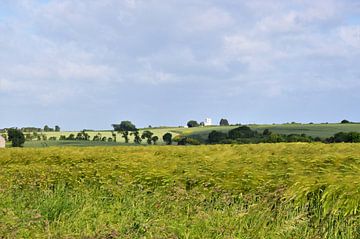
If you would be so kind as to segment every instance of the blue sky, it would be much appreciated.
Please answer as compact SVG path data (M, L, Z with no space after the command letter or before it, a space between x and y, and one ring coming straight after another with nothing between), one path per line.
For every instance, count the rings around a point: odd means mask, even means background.
M0 128L15 126L38 126L59 124L63 129L109 129L111 124L125 120L132 120L137 126L183 125L190 119L201 121L206 117L211 117L216 122L223 117L234 123L335 122L345 119L360 121L360 113L358 105L360 98L360 1L310 0L264 1L218 0L104 0L100 1L56 0L41 1L21 0L0 0Z

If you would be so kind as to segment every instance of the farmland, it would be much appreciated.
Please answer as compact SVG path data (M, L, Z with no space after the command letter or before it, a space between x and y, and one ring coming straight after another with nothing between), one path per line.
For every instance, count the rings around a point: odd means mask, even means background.
M188 238L360 238L360 144L339 144L329 145L313 143L288 143L283 144L194 146L178 147L171 146L105 147L63 147L11 149L0 150L0 235L5 238Z
M291 124L257 125L249 125L251 129L262 133L265 129L269 129L271 132L279 134L305 134L314 137L319 137L323 139L332 136L336 133L341 132L360 132L360 124L354 124ZM48 140L44 141L40 140L28 141L25 143L25 147L38 147L61 146L114 146L124 144L124 140L120 134L109 130L96 130L92 131L86 131L89 135L91 140L95 135L100 135L100 137L111 137L114 132L117 137L117 142L102 142L80 141L66 141L60 140L52 141ZM224 132L226 132L239 126L210 126L208 127L182 128L180 127L170 127L152 128L140 129L140 134L145 130L149 130L154 133L154 135L159 137L159 141L158 144L163 144L162 137L165 133L170 132L173 136L182 135L192 137L201 140L203 143L207 138L209 133L213 130ZM61 132L43 132L40 134L45 134L48 139L52 137L59 139L61 135L68 137L71 134L77 135L78 131L65 131ZM130 143L133 143L133 136L129 135ZM141 143L146 144L145 140Z

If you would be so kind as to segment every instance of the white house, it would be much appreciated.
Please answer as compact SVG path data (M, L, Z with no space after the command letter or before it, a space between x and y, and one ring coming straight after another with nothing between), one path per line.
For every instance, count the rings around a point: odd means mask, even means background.
M6 142L4 138L0 135L0 148L5 148L5 146Z
M204 126L211 126L212 124L212 119L210 118L206 118L204 122Z

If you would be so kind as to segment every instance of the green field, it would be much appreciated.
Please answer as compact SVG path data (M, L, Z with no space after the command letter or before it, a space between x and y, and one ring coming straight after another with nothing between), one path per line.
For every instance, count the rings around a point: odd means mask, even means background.
M335 144L329 145L313 143L198 146L176 147L172 146L126 147L65 147L9 149L0 150L0 238L252 238L360 238L360 144Z
M309 136L322 138L322 139L333 136L335 133L342 132L360 132L360 124L277 124L273 125L249 125L250 128L259 132L262 132L266 129L268 129L274 133L281 134L305 134ZM205 140L207 139L209 133L213 130L218 130L223 132L227 132L232 129L236 127L232 126L227 127L219 126L217 127L206 127L193 129L184 129L182 132L191 136Z

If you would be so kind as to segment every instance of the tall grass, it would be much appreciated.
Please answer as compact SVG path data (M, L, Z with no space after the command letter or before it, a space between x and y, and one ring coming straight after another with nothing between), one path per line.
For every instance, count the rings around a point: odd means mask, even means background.
M235 145L184 147L146 147L10 149L0 151L0 235L4 238L360 238L360 145L356 144L325 145L321 144L267 144L265 145Z

